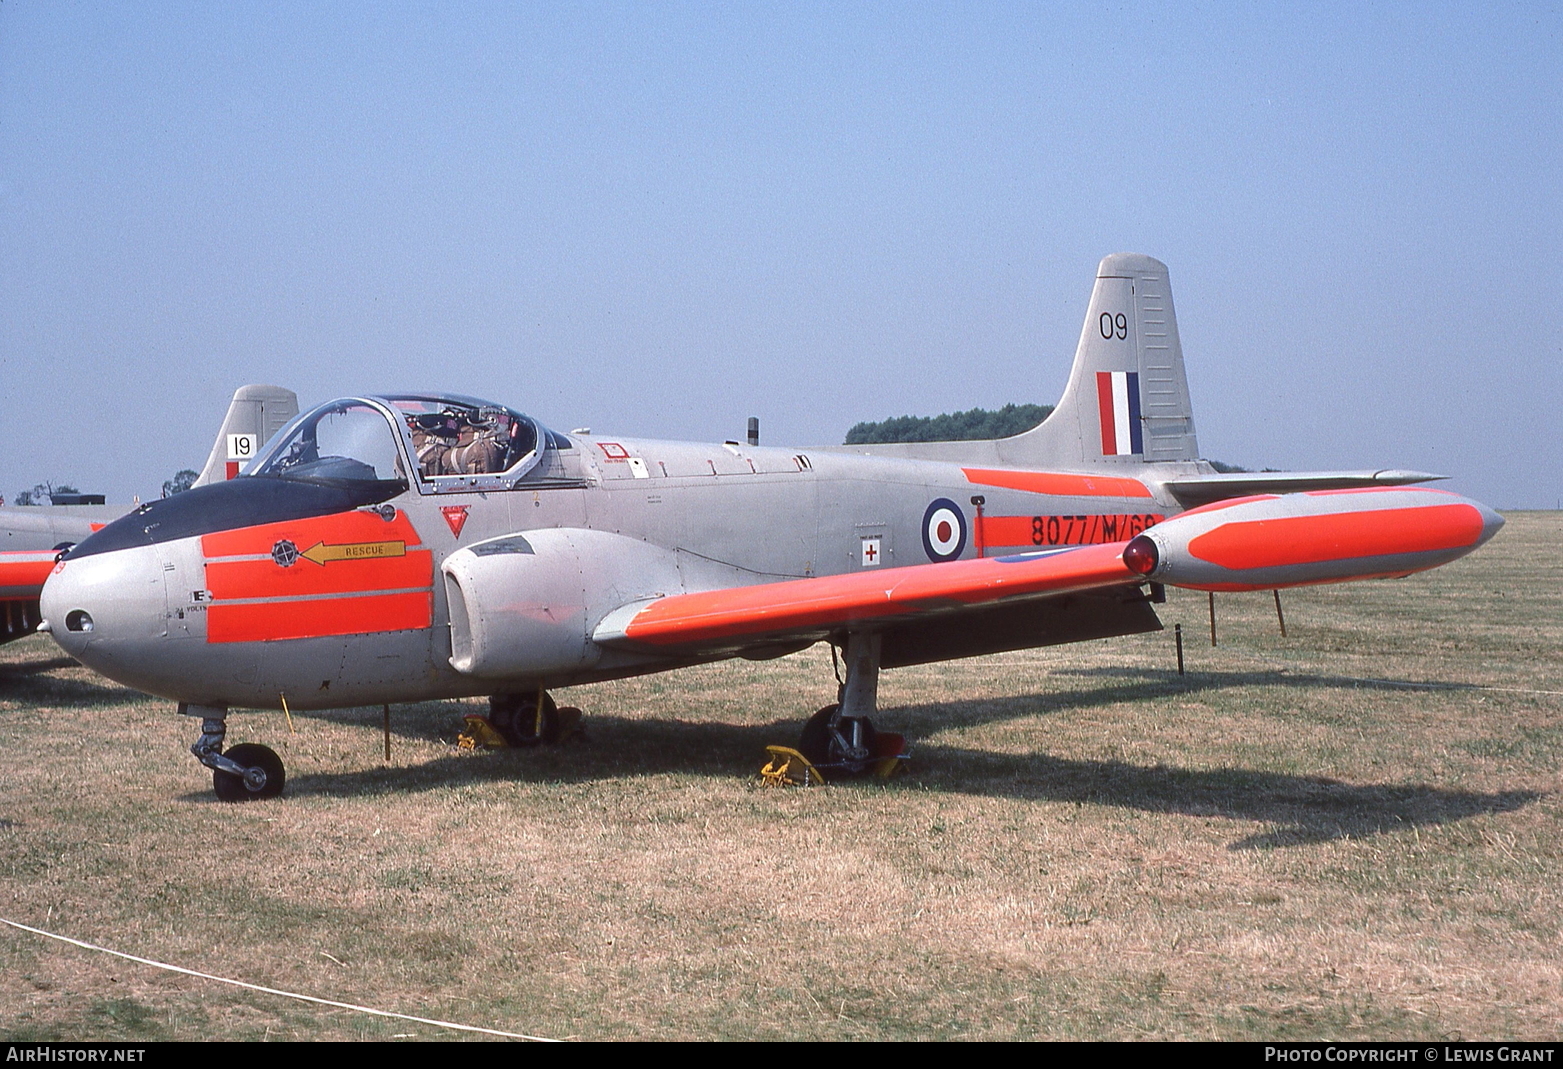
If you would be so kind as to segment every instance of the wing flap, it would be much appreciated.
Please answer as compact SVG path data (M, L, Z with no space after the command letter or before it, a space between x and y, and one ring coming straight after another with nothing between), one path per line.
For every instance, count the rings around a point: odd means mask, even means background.
M607 616L595 630L593 639L603 645L664 648L748 645L759 639L822 633L836 627L896 621L934 613L957 613L1011 599L1045 597L1139 582L1139 577L1122 562L1124 541L1014 556L976 559L763 584L672 596L626 606Z

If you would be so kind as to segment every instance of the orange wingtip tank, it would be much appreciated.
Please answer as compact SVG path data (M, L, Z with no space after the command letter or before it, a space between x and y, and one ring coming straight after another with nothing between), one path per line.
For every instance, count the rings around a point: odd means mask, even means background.
M1308 493L1257 497L1205 510L1194 510L1160 524L1130 542L1123 553L1126 565L1147 579L1186 588L1215 591L1264 589L1406 575L1448 563L1484 544L1503 524L1502 518L1485 506L1446 491L1405 488L1361 490L1350 494Z

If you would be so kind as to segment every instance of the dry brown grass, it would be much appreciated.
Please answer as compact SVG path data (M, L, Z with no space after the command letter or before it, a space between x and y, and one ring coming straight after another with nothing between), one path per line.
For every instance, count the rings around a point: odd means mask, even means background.
M1279 638L1267 594L1218 597L1221 647L1208 648L1203 595L1173 593L1164 634L887 672L879 723L914 740L914 767L894 783L770 793L754 785L764 743L791 741L803 716L832 697L828 654L818 650L770 664L733 663L562 694L588 710L588 738L547 752L463 753L454 748L461 702L395 708L394 762L381 761L378 709L300 717L297 736L272 712L237 716L230 736L277 745L290 766L290 793L278 802L223 807L190 755L194 723L62 660L42 638L0 649L0 914L130 952L275 987L515 1031L592 1038L1213 1038L1556 1037L1563 1028L1559 768L1563 753L1563 515L1519 514L1487 550L1430 576L1288 594L1289 639ZM223 988L0 929L0 1030L6 1038L435 1038L439 1031ZM1170 628L1183 622L1191 674L1175 676Z

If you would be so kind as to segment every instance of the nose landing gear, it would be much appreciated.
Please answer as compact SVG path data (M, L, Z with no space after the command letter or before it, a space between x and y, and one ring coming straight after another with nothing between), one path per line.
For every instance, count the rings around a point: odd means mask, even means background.
M214 792L220 801L237 802L273 798L281 795L285 782L285 770L280 757L267 746L256 744L239 744L224 753L222 747L226 732L227 708L195 706L180 703L180 713L202 717L202 734L190 750L204 766L212 769Z

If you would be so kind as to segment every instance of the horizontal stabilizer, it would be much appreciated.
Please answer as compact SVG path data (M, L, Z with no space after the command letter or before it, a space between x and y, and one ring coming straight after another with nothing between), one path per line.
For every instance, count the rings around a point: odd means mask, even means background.
M1406 485L1444 479L1448 476L1414 471L1386 469L1330 472L1247 472L1186 476L1164 481L1162 485L1188 508L1236 497L1264 494L1278 494L1325 490Z

